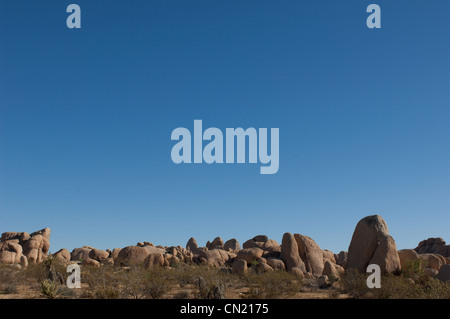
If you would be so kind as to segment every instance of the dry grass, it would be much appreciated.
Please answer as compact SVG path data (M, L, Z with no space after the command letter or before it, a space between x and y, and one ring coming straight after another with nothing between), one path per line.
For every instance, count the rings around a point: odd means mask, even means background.
M219 269L203 265L194 265L178 264L172 268L159 268L152 270L147 270L142 267L123 268L105 265L99 268L90 266L82 266L81 273L82 289L68 289L61 281L65 281L69 274L65 272L65 266L54 261L39 264L30 264L28 268L22 270L6 265L0 265L0 298L73 298L106 299L163 299L208 299L227 298L231 299L248 298L254 299L319 298L375 298L379 299L392 298L450 298L450 284L445 284L424 275L424 265L419 262L411 264L396 275L384 275L381 280L381 289L368 289L366 283L367 275L349 271L340 278L333 278L332 283L326 286L316 286L312 280L303 280L290 273L279 271L260 273L251 270L245 275L231 274L228 268ZM49 278L49 269L55 270L59 281Z
M436 279L429 277L424 274L424 269L425 265L419 260L406 266L398 275L388 274L381 276L381 288L377 289L369 289L366 284L366 275L358 273L354 271L347 271L345 275L341 278L340 284L342 291L348 294L350 298L363 299L450 299L450 283L443 283Z
M273 272L268 272L259 274L257 273L251 273L242 277L248 289L247 291L241 294L241 298L250 299L280 299L291 298L302 291L303 281L294 275L284 271L275 271Z

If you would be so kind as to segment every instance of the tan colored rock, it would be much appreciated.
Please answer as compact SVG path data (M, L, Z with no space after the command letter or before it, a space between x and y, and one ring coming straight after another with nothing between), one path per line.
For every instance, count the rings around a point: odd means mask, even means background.
M100 262L109 258L110 254L106 251L94 248L89 252L89 258L96 260Z
M259 248L253 247L255 248L246 248L239 251L236 258L245 260L248 263L250 263L257 260L257 259L261 258L263 254L263 250Z
M20 259L15 252L7 250L0 250L0 263L11 264L18 263L16 262L21 260ZM19 259L17 259L18 257Z
M419 259L419 256L415 250L411 249L404 249L399 251L398 252L398 253L401 265L402 268L406 267L409 264Z
M170 261L174 256L168 253L165 253L163 256L164 258Z
M1 235L0 254L0 260L11 262L12 261L16 264L20 263L22 253L26 258L27 263L34 263L43 261L47 256L50 245L49 239L50 239L50 228L46 228L31 234L24 232L6 232ZM24 259L22 259L22 263L25 263ZM20 254L17 253L20 249Z
M28 267L28 261L26 256L22 255L20 258L20 265L24 268Z
M71 257L71 261L83 261L89 259L89 253L91 249L92 248L87 248L86 246L84 247L76 248L72 250Z
M230 257L230 253L224 250L220 249L215 249L211 250L198 250L199 254L199 258L203 257L208 265L219 268L220 268L226 265L224 264L229 261Z
M215 249L223 249L224 245L222 238L218 237L217 237L206 247L210 250Z
M450 280L450 265L446 264L440 268L440 269L437 275L436 276L437 279L443 282L449 282Z
M258 248L262 249L263 245L264 247L264 242L256 242L251 239L244 242L243 246L243 249L252 248Z
M226 242L225 241L224 248L225 250L235 252L237 253L241 248L240 244L238 240L233 238L234 239L231 239Z
M164 258L163 268L164 267L170 267L170 262L166 259Z
M20 263L23 251L22 246L10 239L7 240L7 241L0 244L0 263L11 264L18 264Z
M326 260L324 264L323 272L322 275L324 275L328 277L333 276L338 276L338 272L335 267L333 263L328 260Z
M419 257L421 260L425 261L426 265L426 267L435 269L438 271L439 271L442 265L442 261L441 260L437 255L433 254L420 254Z
M71 260L71 255L69 251L67 249L63 248L64 249L61 249L53 255L55 259L60 261L66 264L69 264Z
M281 252L281 248L279 244L275 240L271 239L269 239L263 244L262 248L263 250L268 251L278 250L278 248L280 249L279 251Z
M401 268L400 261L396 248L395 242L389 234L388 228L386 223L382 217L378 215L371 215L373 216L368 216L359 221L354 231L348 252L348 256L346 268L349 269L355 269L364 274L369 264L378 264L380 267L382 272L391 272Z
M241 259L235 259L235 260L232 264L232 272L238 274L243 274L247 273L248 270L247 263L245 260Z
M365 272L374 253L378 246L379 238L384 235L388 235L389 233L387 225L383 218L377 214L372 216L368 216L360 220L357 225L353 234L348 253L347 268L351 269L352 268L356 269L361 273Z
M27 258L29 263L38 263L43 261L47 256L50 244L49 245L49 240L40 233L36 232L31 235L30 239L23 243L23 250L24 254ZM50 236L47 233L46 236Z
M441 238L428 238L428 239L421 241L418 245L414 250L419 254L425 254L429 253L433 254L437 254L441 255L445 257L450 257L450 245L446 245L446 242Z
M176 257L177 256L179 255L179 252L177 247L173 246L169 247L167 250L169 253L170 254ZM181 252L180 253L181 255Z
M446 263L446 258L441 255L437 254L434 255L439 258L441 261L441 265L445 265Z
M83 259L82 264L82 266L89 266L96 267L100 267L100 262L99 262L96 260L89 258L85 259Z
M114 248L111 253L111 258L115 259L114 260L118 258L119 253L121 250L121 248Z
M339 254L335 255L336 264L341 266L345 268L347 264L347 261L348 253L344 251L341 251Z
M334 266L338 274L340 275L345 273L345 271L344 267L341 266L337 264L334 265Z
M0 241L4 243L5 242L9 240L18 239L19 239L20 232L3 232L1 236Z
M266 242L270 239L265 235L258 235L254 237L253 236L253 240L256 242Z
M297 277L301 279L304 279L305 277L304 273L301 268L296 267L292 267L294 268L291 268L290 272L296 276Z
M47 227L48 228L45 228L41 230L39 230L31 234L30 236L33 237L36 235L42 235L45 239L49 240L50 239L51 229Z
M282 240L282 248L280 257L286 265L286 270L290 271L294 268L299 268L302 272L306 271L305 265L301 258L300 258L298 245L294 237L291 233L284 233Z
M438 270L431 268L425 268L424 273L425 275L433 278L436 277L439 272L438 271Z
M24 254L27 258L29 263L38 263L42 261L47 258L50 247L50 236L51 232L50 228L45 228L35 232L29 235L25 233L20 235L22 239L30 238L23 242L23 248Z
M150 246L127 246L120 250L120 251L117 257L117 261L119 261L121 265L130 266L141 264L143 264L145 260L151 252L146 248Z
M334 264L336 264L335 254L331 251L329 250L324 249L326 250L323 250L323 260L324 262L328 260L329 261Z
M17 239L9 239L6 241L1 243L8 243L19 244L20 246L20 240L16 238Z
M21 232L19 236L20 244L24 244L23 243L31 238L31 235L29 233L25 232ZM49 238L48 239L49 241Z
M272 267L265 263L258 263L258 271L262 273L265 272L272 272L275 270Z
M263 263L267 264L267 259L263 257L261 257L256 260L258 263Z
M198 245L196 239L193 237L191 237L188 241L186 245L186 249L187 249L193 252L198 248Z
M259 248L263 249L264 244L269 240L267 236L263 235L258 235L248 240L243 244L243 247L244 249L249 248Z
M165 260L164 256L160 253L154 252L155 253L150 253L147 257L144 262L144 268L147 269L153 269L159 267L163 267L165 264Z
M275 270L285 270L286 268L284 263L282 260L278 258L270 257L271 258L267 258L267 264L273 268Z
M379 244L372 258L368 264L374 264L379 265L382 272L392 273L396 271L401 269L400 260L397 251L396 245L394 239L389 235L385 236L381 236L379 240Z
M316 244L314 240L307 236L304 236L300 234L294 234L294 237L297 243L300 257L303 261L305 263L306 271L311 273L316 276L320 276L322 274L324 265L323 260L323 252L321 248Z

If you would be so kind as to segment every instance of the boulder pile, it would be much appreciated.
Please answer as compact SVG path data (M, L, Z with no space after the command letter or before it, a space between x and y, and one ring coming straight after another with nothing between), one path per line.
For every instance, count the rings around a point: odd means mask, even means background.
M50 246L50 228L45 228L30 234L26 232L6 232L1 235L0 242L0 263L11 264L17 264L26 267L30 263L37 263L41 262L47 258L48 253Z
M66 249L61 249L51 256L64 264L77 263L86 266L98 267L105 266L130 267L140 265L147 269L158 267L172 267L180 263L206 265L239 274L244 274L252 270L257 272L288 271L301 278L326 280L330 277L337 277L350 268L365 274L368 264L378 264L384 273L394 273L414 262L421 262L426 266L425 273L442 281L450 281L450 246L441 238L430 238L420 242L416 249L406 249L398 251L393 237L389 235L387 224L381 216L373 215L361 219L357 224L347 251L342 251L336 254L329 250L323 249L311 238L305 235L286 232L282 237L281 243L264 235L258 235L244 242L242 246L237 239L233 238L226 241L219 237L207 242L205 246L200 247L195 238L190 238L185 247L177 246L156 246L149 242L139 242L135 245L119 248L103 250L88 246L76 248L70 252ZM30 234L23 232L6 232L1 235L0 244L0 263L14 264L24 268L30 263L38 263L47 259L50 246L50 229L46 228Z

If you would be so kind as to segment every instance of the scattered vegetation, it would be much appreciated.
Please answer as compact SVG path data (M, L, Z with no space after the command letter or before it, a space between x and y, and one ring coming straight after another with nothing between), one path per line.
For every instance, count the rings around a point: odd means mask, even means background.
M27 298L54 298L142 299L155 299L166 298L187 299L191 298L204 299L239 298L249 299L300 298L304 297L309 298L320 296L324 298L368 298L385 299L414 298L450 298L450 283L443 283L426 275L425 270L426 264L421 260L411 263L396 275L388 274L381 276L381 289L369 289L366 284L367 274L349 271L339 276L329 276L327 286L321 286L312 279L302 279L286 271L258 272L258 268L254 264L245 275L232 274L229 268L219 269L204 265L188 265L181 263L172 268L159 268L148 271L142 267L118 267L103 265L102 267L82 266L81 279L82 289L68 289L65 284L68 275L65 271L66 266L52 259L40 264L32 264L23 269L9 265L0 265L0 296L11 295Z
M390 274L386 274L381 277L381 288L369 289L366 284L366 278L365 274L360 274L354 271L347 271L342 277L340 281L343 292L348 294L350 298L365 299L413 299L417 298L424 299L450 299L450 283L444 283L438 280L425 275L425 269L426 265L422 260L418 260L409 264L397 275Z
M59 288L60 288L59 284L54 281L47 279L46 279L42 281L41 286L41 294L47 298L52 299L56 298L59 294Z
M284 271L275 271L273 272L269 272L257 274L258 273L250 273L249 275L242 277L245 279L246 285L249 289L241 295L241 298L250 299L277 299L292 298L296 293L300 292L304 282L294 275Z

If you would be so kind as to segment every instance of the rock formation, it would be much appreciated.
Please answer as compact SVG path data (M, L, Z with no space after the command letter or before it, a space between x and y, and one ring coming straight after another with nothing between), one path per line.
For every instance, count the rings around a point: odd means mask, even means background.
M21 264L23 267L31 263L37 263L41 262L47 258L48 253L50 246L50 228L45 228L31 234L24 232L6 232L1 235L0 242L0 262L10 264Z
M354 269L365 274L368 264L378 264L383 272L395 272L401 268L396 246L394 239L389 234L388 228L386 223L382 217L378 215L368 216L359 221L354 231L348 251L346 269Z

